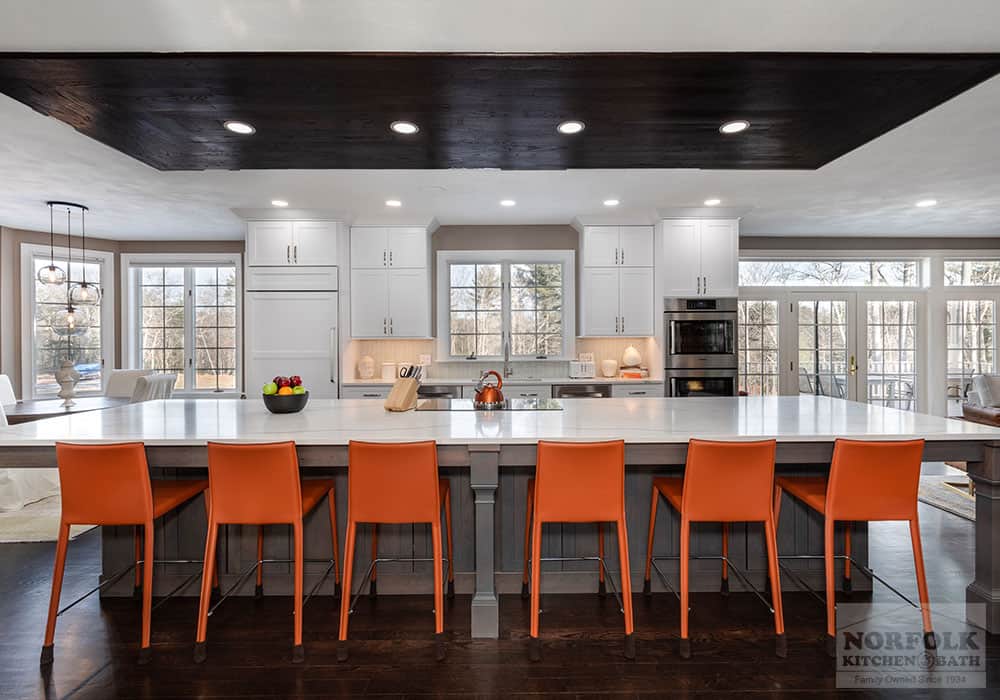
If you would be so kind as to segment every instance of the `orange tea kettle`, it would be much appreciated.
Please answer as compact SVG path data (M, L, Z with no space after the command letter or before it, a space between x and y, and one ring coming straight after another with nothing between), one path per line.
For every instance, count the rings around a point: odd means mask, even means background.
M483 372L476 386L476 391L473 405L477 408L498 408L503 406L504 398L501 389L503 381L501 376L496 370L492 370ZM497 381L497 385L488 384L487 380L490 375L496 377Z

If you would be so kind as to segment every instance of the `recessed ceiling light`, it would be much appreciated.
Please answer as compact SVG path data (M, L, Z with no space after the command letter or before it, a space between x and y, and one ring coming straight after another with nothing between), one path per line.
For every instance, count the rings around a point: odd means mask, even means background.
M512 207L516 205L516 201L511 199L505 199L500 201L500 205L506 207Z
M925 199L916 202L916 206L922 208L932 207L937 205L938 201L935 199Z
M279 207L283 208L288 206L288 201L279 199L270 200L273 207Z
M401 207L402 203L400 200L393 199L385 200L385 205L391 207Z
M709 206L716 206L721 204L721 199L717 198L709 198L704 201L704 205Z
M243 135L249 135L255 133L256 129L251 125L247 123L239 121L231 120L224 122L224 127L228 130L235 133Z
M389 128L393 131L400 134L409 135L417 133L419 131L419 127L415 123L407 121L398 120L391 123Z
M603 201L604 206L611 207L618 206L620 202L618 199L607 199Z
M736 121L725 122L719 129L722 134L733 134L741 132L747 129L751 124L745 120L734 120Z
M561 122L557 127L557 132L564 134L576 134L581 132L585 129L585 125L582 121L574 120Z

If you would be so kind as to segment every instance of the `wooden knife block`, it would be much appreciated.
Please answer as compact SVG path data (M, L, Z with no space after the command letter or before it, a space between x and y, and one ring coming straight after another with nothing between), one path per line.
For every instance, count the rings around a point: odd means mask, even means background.
M417 379L411 378L401 378L396 381L391 390L384 403L384 408L389 411L398 412L408 411L414 409L416 405L419 383Z

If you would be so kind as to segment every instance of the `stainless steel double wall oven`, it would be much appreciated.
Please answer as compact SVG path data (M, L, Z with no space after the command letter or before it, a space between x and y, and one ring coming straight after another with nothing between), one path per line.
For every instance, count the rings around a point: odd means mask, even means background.
M737 396L738 356L737 352L738 324L737 298L664 298L665 361L666 397L715 396Z

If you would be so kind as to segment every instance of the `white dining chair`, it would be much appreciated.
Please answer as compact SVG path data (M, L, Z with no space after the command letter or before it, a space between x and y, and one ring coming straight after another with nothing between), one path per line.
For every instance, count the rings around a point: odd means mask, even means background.
M12 404L16 403L16 398L10 378L4 374L0 374L0 406Z
M176 373L169 374L158 374L138 377L129 403L135 403L159 399L170 399L177 377Z
M148 369L112 369L109 373L107 385L104 393L106 397L131 398L133 394L137 380L141 377L153 374L154 370Z

